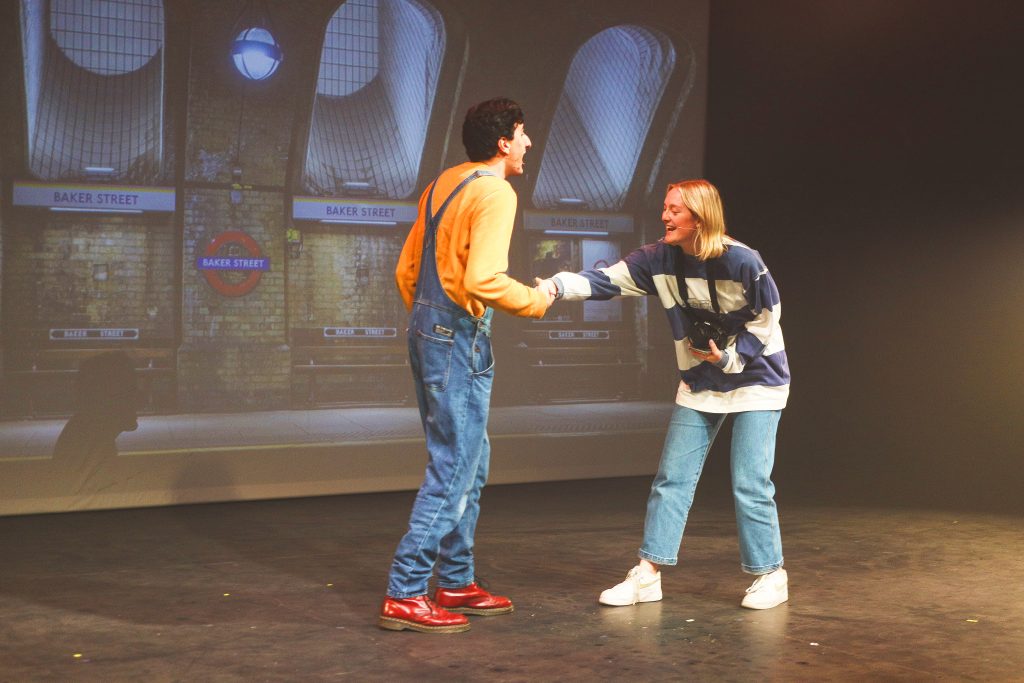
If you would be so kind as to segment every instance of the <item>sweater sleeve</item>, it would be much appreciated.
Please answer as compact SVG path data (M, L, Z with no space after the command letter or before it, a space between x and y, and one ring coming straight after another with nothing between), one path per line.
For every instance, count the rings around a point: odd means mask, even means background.
M509 250L514 223L517 201L515 192L505 184L478 202L473 212L469 237L469 248L463 283L465 290L474 297L491 307L516 316L542 318L547 309L547 296L540 291L524 284L507 275Z
M577 273L561 272L553 276L561 286L564 300L572 301L585 300L605 300L620 296L644 296L656 293L649 257L646 250L642 248L633 251L623 259L609 267L587 270Z
M737 373L742 371L746 364L764 353L779 326L778 320L781 314L781 303L778 290L767 268L760 264L757 268L744 269L744 290L748 303L747 307L736 313L744 320L742 328L731 345L735 350L733 357L723 370L728 373Z

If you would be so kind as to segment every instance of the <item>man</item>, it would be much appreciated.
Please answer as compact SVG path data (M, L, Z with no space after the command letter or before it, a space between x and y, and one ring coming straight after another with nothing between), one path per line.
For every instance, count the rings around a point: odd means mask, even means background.
M518 198L506 178L523 173L523 156L531 146L520 107L508 99L493 99L473 106L467 113L461 134L469 161L445 170L421 196L417 219L405 243L396 271L396 282L411 317L408 332L410 359L429 456L425 477L412 508L409 527L396 550L378 625L385 629L451 633L470 629L466 614L491 615L510 613L514 607L508 598L491 594L475 582L473 544L481 491L487 478L490 450L486 429L493 372L490 333L493 308L521 317L542 318L554 296L514 280L505 273ZM436 564L437 590L433 601L427 595L427 585Z

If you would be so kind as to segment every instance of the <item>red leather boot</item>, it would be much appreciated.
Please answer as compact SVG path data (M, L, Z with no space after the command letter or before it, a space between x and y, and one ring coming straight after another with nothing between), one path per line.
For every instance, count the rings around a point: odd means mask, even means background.
M451 612L484 616L511 613L514 608L510 599L503 596L493 595L474 582L463 588L438 588L435 595L435 600L438 605Z
M386 597L382 605L379 626L384 629L398 631L407 629L420 632L435 633L454 633L468 630L470 626L467 617L453 613L437 605L426 595L402 599Z

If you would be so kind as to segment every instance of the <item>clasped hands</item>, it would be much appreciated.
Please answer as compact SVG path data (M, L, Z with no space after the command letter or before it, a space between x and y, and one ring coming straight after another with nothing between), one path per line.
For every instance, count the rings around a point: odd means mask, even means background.
M534 281L536 289L546 295L547 301L547 306L550 307L557 298L557 288L553 281L549 278L545 280L535 276Z

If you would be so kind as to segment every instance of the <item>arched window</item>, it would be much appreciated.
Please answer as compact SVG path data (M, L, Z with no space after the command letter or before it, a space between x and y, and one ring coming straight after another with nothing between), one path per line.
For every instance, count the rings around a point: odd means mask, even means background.
M346 197L406 198L414 192L445 46L443 19L435 9L417 0L348 0L336 11L328 23L322 53L304 171L304 188L315 194Z
M21 16L25 73L29 171L41 179L106 179L144 183L157 182L162 175L164 135L164 9L162 0L21 0Z
M653 118L675 63L675 51L666 36L636 25L621 25L604 30L587 41L577 52L571 64L553 119L533 195L533 203L537 208L612 211L620 210L633 178Z

